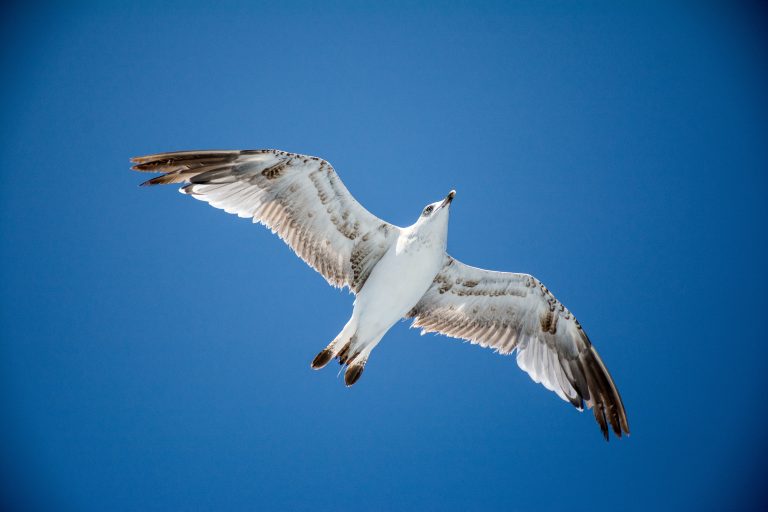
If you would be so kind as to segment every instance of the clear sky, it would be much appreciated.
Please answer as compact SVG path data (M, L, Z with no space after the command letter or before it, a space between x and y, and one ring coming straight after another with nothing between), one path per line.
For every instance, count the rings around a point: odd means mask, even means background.
M2 493L5 509L74 511L257 510L760 510L765 504L768 343L766 332L768 143L765 17L759 10L690 2L618 8L615 2L401 4L264 4L218 1L207 5L146 2L6 7L0 24L1 104L0 115L0 365ZM316 373L308 365L350 316L353 296L331 288L265 229L179 195L174 188L137 188L143 176L128 171L128 157L168 150L272 147L324 157L333 164L351 192L376 215L402 226L414 222L423 206L456 189L448 245L453 256L476 266L535 274L579 317L618 384L627 409L632 436L605 443L590 413L579 413L521 373L513 358L397 324L376 349L359 384L348 390L333 366Z

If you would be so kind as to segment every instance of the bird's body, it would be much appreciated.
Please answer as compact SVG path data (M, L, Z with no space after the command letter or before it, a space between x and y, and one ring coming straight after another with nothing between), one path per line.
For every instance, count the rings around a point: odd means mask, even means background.
M445 222L436 223L418 223L399 230L397 238L392 241L384 254L374 268L355 300L352 316L344 329L328 348L334 354L324 353L332 357L346 348L348 354L343 360L352 368L360 367L361 371L371 352L390 328L407 314L418 302L433 282L434 278L443 266L447 235L447 209ZM354 384L353 377L359 378L360 373L353 372L345 379L349 385ZM324 365L314 364L317 369Z
M312 368L323 368L333 357L346 366L345 381L349 387L359 379L374 348L390 328L402 318L413 318L413 326L469 341L505 354L516 352L518 365L533 378L581 410L585 403L593 412L607 440L609 423L617 436L630 432L623 404L611 377L575 317L538 280L529 275L485 270L466 265L445 253L450 205L456 192L451 191L445 199L428 205L413 225L401 228L383 221L364 209L348 192L328 162L318 158L275 150L249 150L241 151L192 151L167 153L134 158L134 170L163 172L143 184L187 183L180 191L224 210L266 225L333 286L349 288L356 296L351 318L333 341L312 360Z

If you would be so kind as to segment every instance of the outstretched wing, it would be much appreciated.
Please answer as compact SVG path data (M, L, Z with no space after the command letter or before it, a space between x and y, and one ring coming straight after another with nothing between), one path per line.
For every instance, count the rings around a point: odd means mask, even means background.
M542 283L530 275L490 271L466 265L446 255L446 263L418 304L409 312L408 317L414 317L413 326L422 328L422 332L436 332L494 349L499 353L508 354L517 349L517 364L535 380L579 409L583 409L584 401L592 409L604 435L608 440L608 422L618 437L630 432L623 404L612 378L577 320L549 291Z
M241 151L190 151L165 153L133 158L134 170L164 173L141 185L187 183L179 191L231 213L264 224L277 234L306 262L321 274L332 285L338 287L347 286L356 293L361 290L371 270L397 236L399 228L381 220L362 207L351 195L328 162L319 158L273 150L245 150Z

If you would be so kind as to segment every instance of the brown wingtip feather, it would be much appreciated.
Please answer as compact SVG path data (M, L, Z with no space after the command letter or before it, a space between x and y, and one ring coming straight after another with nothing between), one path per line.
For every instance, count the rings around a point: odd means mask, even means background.
M134 164L132 170L147 172L167 172L177 170L181 168L190 168L230 163L235 161L241 154L255 152L253 151L227 150L197 150L193 151L183 151L153 154L149 155L133 157L129 160Z
M596 373L602 381L602 387L604 391L604 396L608 399L604 402L608 409L608 417L615 433L617 437L621 437L623 433L630 434L626 412L622 399L608 371L597 352L590 345L590 351L596 366Z
M164 155L147 155L149 156L133 157L129 160L134 164L131 168L133 170L145 172L161 172L163 168L173 164L173 160L169 158L162 158Z
M593 408L594 416L600 427L602 433L606 441L609 441L609 432L606 419L604 410L602 404L596 404Z
M624 433L629 434L629 429L626 414L622 400L614 383L598 354L590 344L589 350L581 354L578 363L586 378L590 394L589 404L592 408L597 422L605 439L609 441L609 424L617 438L621 438Z
M182 169L157 176L142 183L140 186L148 186L179 183L183 183L194 176L197 171L187 171Z
M208 171L217 166L228 164L236 160L241 151L187 151L164 153L133 157L129 160L134 164L130 169L141 172L155 172L163 174L143 182L140 186L151 186L186 182L198 174Z

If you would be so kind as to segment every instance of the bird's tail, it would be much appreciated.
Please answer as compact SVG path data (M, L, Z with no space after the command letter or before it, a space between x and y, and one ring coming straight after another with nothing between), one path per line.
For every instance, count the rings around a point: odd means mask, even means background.
M312 368L317 370L323 368L335 357L341 365L348 365L345 374L345 385L352 386L361 376L367 360L367 355L362 352L358 342L356 334L357 328L357 321L353 316L332 342L315 357L311 364Z

